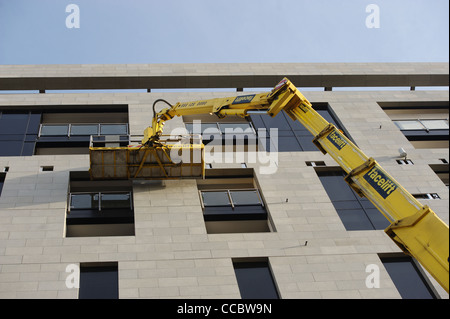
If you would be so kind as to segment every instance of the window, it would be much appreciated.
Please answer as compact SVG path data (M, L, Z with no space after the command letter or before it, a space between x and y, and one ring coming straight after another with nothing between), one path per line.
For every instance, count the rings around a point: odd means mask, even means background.
M118 267L117 263L80 263L79 299L118 299Z
M449 124L448 119L449 115L448 110L448 102L434 102L424 106L423 102L401 103L402 102L392 103L387 102L385 103L380 103L380 105L395 124L416 149L429 148L449 148L448 144Z
M126 106L120 105L95 106L95 112L92 105L84 109L80 107L71 110L62 105L57 111L51 109L6 111L0 111L0 156L21 156L69 154L87 154L91 136L121 135L120 146L126 146L128 142L128 111Z
M279 295L267 260L255 260L250 259L247 261L233 261L233 265L239 288L242 299L279 299Z
M412 258L407 256L397 257L386 257L388 256L380 258L389 275L403 299L435 299L436 297L435 293L430 288L430 286L421 271L416 264L416 263Z
M128 135L128 124L102 124L86 125L66 124L62 125L48 124L42 124L40 130L39 137L48 136L80 136L103 135Z
M422 193L418 194L411 194L417 199L440 199L440 196L436 193Z
M110 236L130 236L134 235L134 214L132 194L132 188L129 181L90 181L87 172L71 172L70 191L68 198L68 210L66 218L66 237L73 237Z
M201 195L204 209L204 217L206 221L221 220L238 220L267 219L267 214L259 194L259 191L255 189L243 189L241 190L225 190L205 191L201 191Z
M268 224L268 215L257 189L244 189L238 190L220 189L222 190L200 191L201 200L203 204L203 214L208 233L254 232L267 232L271 230Z
M409 159L403 159L399 160L396 160L399 165L414 165L413 161Z
M131 193L104 193L101 192L97 193L70 193L70 210L82 210L87 209L96 210L100 211L110 209L122 208L130 210L132 209Z
M40 136L69 136L69 125L41 125Z
M96 106L94 111L93 108L65 110L64 107L60 111L56 112L53 110L43 110L42 113L38 136L36 140L36 146L35 155L41 155L83 154L88 154L89 148L91 142L100 147L109 146L126 146L129 144L128 113L127 108L123 106L109 106L107 110L105 106Z
M447 130L449 129L449 125L448 120L423 120L417 119L419 120L398 120L393 122L402 130L427 130L425 131L434 130Z
M6 175L6 173L0 173L0 196L2 191L2 190Z
M326 166L325 162L323 161L307 161L305 162L307 166L314 166L312 167L321 166Z
M100 135L127 135L128 133L128 125L126 124L101 124L100 127Z
M435 173L448 188L449 186L449 164L447 163L443 164L433 164L429 166L433 169L433 170Z
M274 229L269 220L269 216L260 192L256 186L253 177L253 169L209 169L206 174L206 180L197 180L197 184L199 191L199 195L203 210L203 215L207 232L211 234L213 233L260 232L269 232ZM226 177L227 174L241 174L246 171L250 176L245 177L241 175ZM214 176L219 171L224 174L220 176Z
M128 124L64 124L60 125L56 124L42 124L40 131L40 136L79 136L102 135L128 135Z
M99 125L93 124L72 124L70 130L70 134L74 136L93 135L98 135L99 127Z
M266 150L271 151L285 152L298 151L316 151L319 149L313 143L312 141L314 137L299 121L293 121L285 112L281 112L275 117L271 117L268 115L253 114L250 116L253 125L256 131L261 129L271 138L267 138L265 144ZM313 106L317 112L329 122L333 124L340 129L344 129L327 104L320 103ZM277 128L277 136L275 137L270 135L270 128ZM274 143L274 138L276 139L276 143ZM349 136L347 132L345 136Z
M315 168L321 182L325 189L337 212L347 231L348 230L365 230L384 229L389 226L389 222L368 199L359 197L356 193L344 180L345 173L339 169Z
M224 123L219 122L211 123L200 121L195 121L191 123L185 123L185 127L189 134L201 134L203 143L206 145L212 141L216 140L216 144L219 140L221 144L225 144L227 140L232 140L235 145L237 139L243 139L243 143L249 143L248 138L256 137L255 132L252 126L249 122L235 123L224 122Z
M35 142L38 134L41 115L35 112L12 112L0 111L0 156L30 156L34 154Z

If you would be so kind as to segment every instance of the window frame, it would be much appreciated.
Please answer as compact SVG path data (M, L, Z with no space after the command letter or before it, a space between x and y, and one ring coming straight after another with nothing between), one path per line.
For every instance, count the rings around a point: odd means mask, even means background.
M238 188L236 189L214 189L202 190L198 190L201 203L202 209L205 209L205 207L210 207L231 206L234 210L235 206L254 206L260 205L263 207L265 207L262 197L258 188ZM228 197L228 199L231 205L205 205L202 194L204 192L225 192L226 190ZM259 200L259 204L238 204L236 205L235 202L232 197L231 192L238 192L241 191L243 192L248 191L255 191L257 195Z
M6 172L0 172L0 197L2 192L2 191L6 178Z
M261 138L262 148L269 152L297 152L320 151L312 141L314 137L299 121L293 121L285 112L281 112L275 117L271 117L267 114L250 114L251 122L257 132L265 135L259 136L257 133L257 139ZM326 120L330 123L335 125L338 129L342 131L347 138L357 145L351 136L341 120L329 103L318 102L320 103L313 103L314 110ZM271 136L270 132L272 128L277 128L276 136ZM275 138L277 146L274 145Z
M244 299L281 299L280 293L268 258L233 258L232 261L233 267L241 298ZM261 277L261 271L257 274L253 274L253 278L246 272L238 271L243 269L263 269L264 278ZM270 285L270 296L261 293L267 292L268 285ZM250 280L258 278L260 280Z
M117 262L93 262L91 263L80 263L79 281L80 285L78 293L78 299L119 299L119 268ZM102 284L98 285L98 280L91 275L95 273L99 273L104 274ZM104 284L105 277L109 279L113 278L115 282L107 282L107 285ZM114 288L114 291L113 291L109 288ZM101 296L97 294L101 292Z
M256 131L254 127L252 122L248 121L249 122L203 122L199 123L187 122L184 123L186 131L190 134L199 134L203 135L203 130L201 130L201 133L193 133L193 130L189 130L186 126L187 124L190 125L199 124L200 126L204 124L207 125L215 124L217 129L217 133L213 133L222 136L227 134L225 130L222 131L221 126L222 125L229 125L233 124L238 125L248 125L251 130L252 135L256 135ZM249 133L245 132L239 133L244 135Z
M437 299L439 296L427 277L422 268L415 259L409 256L395 253L387 253L385 254L379 254L380 261L382 262L383 266L388 274L389 278L391 279L400 295L401 295L403 299L411 299L406 296L410 295L411 291L410 289L405 289L400 281L404 280L403 278L395 277L395 270L394 272L386 266L391 263L400 263L407 264L411 266L409 270L414 272L418 276L412 279L411 276L408 276L407 282L410 282L414 279L418 283L422 283L424 288L432 299ZM400 272L397 271L397 273L405 274L405 269ZM417 283L413 286L417 289ZM420 298L422 299L425 297L421 296Z
M107 194L105 195L114 194L127 194L129 195L130 207L128 208L121 207L117 208L103 208L103 210L114 209L126 209L133 210L133 201L132 192L130 191L109 191L103 192L105 191L102 191L98 192L73 192L69 193L69 197L68 210L69 214L72 210L94 210L92 211L98 210L100 213L102 210L102 204L101 206L102 198L102 194ZM85 194L89 194L98 195L98 207L96 208L76 208L72 207L72 199L74 195L83 195Z
M403 132L404 131L422 131L424 130L428 132L430 131L443 130L448 130L449 128L449 122L448 118L446 119L409 119L393 120L394 124ZM425 122L432 122L435 121L442 121L446 122L447 126L447 128L434 128L427 126ZM422 127L414 128L402 128L401 126L401 122L413 122L418 124Z
M93 136L97 136L116 135L125 136L129 135L129 124L127 123L70 123L60 123L62 124L54 123L41 123L39 127L38 138L43 137L68 136L67 137ZM98 129L96 134L72 134L72 126L92 126L97 125ZM102 134L102 126L105 125L125 126L125 133L115 134ZM51 126L67 126L67 134L42 134L43 127L49 127Z
M362 198L344 181L345 172L339 167L316 167L314 169L321 184L343 225L347 231L360 231L383 230L391 224L382 213L366 198ZM343 195L330 194L328 190L332 188L331 184L326 187L321 176L334 176L338 179L340 184L343 183L339 190ZM345 189L342 188L344 184L349 188ZM339 197L339 201L334 199L334 196ZM345 195L346 197L341 197Z

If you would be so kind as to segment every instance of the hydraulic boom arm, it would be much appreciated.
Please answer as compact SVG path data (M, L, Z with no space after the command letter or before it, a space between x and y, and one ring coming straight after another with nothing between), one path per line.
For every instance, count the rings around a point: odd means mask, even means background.
M297 120L307 128L315 137L313 141L318 148L324 153L328 153L341 167L348 174L345 179L359 195L367 197L380 211L387 218L391 224L385 231L403 251L417 259L422 265L439 283L448 293L449 289L449 228L429 207L420 203L382 168L373 158L369 158L333 125L329 123L313 109L311 104L296 88L288 79L284 78L271 92L267 93L246 95L228 98L220 98L190 102L178 103L155 114L151 126L145 130L142 144L151 146L158 142L159 137L162 133L164 122L176 116L208 113L215 114L220 118L230 115L247 116L249 111L266 111L271 117L275 116L283 109L292 120Z

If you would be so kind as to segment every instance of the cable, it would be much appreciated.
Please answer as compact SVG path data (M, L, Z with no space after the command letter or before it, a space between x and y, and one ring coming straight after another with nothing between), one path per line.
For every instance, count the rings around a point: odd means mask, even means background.
M169 102L163 99L156 99L158 100L154 101L152 108L153 108L153 115L155 118L156 114L155 107L156 103L160 102L164 102L165 103L171 107L173 107Z

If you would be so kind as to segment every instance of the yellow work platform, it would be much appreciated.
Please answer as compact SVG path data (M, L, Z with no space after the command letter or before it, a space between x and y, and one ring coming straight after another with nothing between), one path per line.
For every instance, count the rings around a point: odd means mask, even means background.
M192 178L203 178L205 166L204 163L204 148L203 144L169 144L151 147L141 145L124 147L90 147L90 175L92 180L143 179L169 179Z

